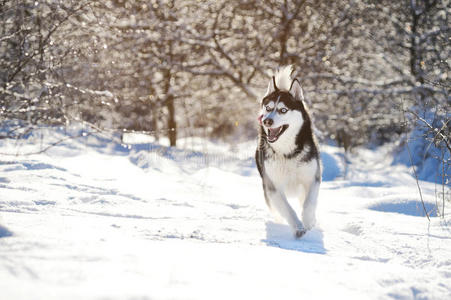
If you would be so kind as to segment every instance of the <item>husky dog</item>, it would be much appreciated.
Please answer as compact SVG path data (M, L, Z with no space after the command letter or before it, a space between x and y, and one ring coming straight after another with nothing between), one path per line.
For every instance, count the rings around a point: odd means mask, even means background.
M262 179L264 194L266 202L270 209L274 210L287 221L294 231L296 237L300 238L315 225L316 220L315 215L317 200L321 179L321 167L318 147L312 129L311 120L305 104L302 89L298 79L291 79L292 65L280 69L270 81L265 95L261 101L261 111L258 120L260 125L256 158L257 167ZM287 200L287 197L295 197L299 199L303 208L301 221Z

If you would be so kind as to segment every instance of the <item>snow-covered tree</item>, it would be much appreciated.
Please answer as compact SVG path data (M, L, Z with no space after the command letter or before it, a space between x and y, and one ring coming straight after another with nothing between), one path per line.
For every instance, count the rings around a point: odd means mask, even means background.
M62 80L59 71L67 66L67 59L74 54L72 45L59 38L61 33L71 18L82 12L86 5L85 1L70 1L66 2L44 1L6 1L0 5L0 104L1 110L0 121L14 120L29 124L52 124L65 122L64 101L68 87L62 84ZM27 131L19 127L13 126L1 135L7 137L20 135Z
M379 144L399 136L405 129L403 108L408 109L411 117L428 127L429 138L439 138L445 149L449 146L449 41L449 19L446 1L328 1L324 0L170 1L146 0L68 1L58 2L48 1L10 1L2 6L0 42L1 52L0 68L2 119L20 118L50 123L54 120L79 119L110 129L144 130L157 137L166 135L174 146L177 136L203 134L218 137L230 135L251 137L255 135L257 99L264 92L270 72L281 65L294 64L323 140L334 140L348 150L355 146L370 143ZM434 121L424 117L426 111L435 113Z

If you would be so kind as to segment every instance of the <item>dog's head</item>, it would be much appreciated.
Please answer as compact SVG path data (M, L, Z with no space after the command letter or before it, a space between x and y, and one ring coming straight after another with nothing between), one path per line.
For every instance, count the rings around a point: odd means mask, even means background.
M298 80L291 78L292 67L288 66L280 70L272 78L269 83L267 91L261 102L261 111L258 120L263 129L268 142L274 144L282 144L293 143L296 136L299 132L308 117L304 106L302 89Z

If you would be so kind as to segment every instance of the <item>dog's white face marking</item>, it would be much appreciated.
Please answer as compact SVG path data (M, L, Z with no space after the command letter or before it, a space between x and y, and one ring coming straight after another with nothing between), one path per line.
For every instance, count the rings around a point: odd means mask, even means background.
M270 101L265 107L264 105L264 109L268 112L272 110L274 108L275 104L273 101Z
M262 125L267 136L267 140L271 143L272 147L282 153L290 153L295 147L295 139L297 134L302 127L303 121L302 113L297 110L290 110L279 98L275 101L270 101L261 107L261 119Z

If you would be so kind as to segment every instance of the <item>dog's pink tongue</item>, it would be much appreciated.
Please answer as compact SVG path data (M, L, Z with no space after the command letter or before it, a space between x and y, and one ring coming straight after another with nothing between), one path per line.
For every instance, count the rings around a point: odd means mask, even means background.
M277 133L278 134L280 130L280 126L279 128L270 128L268 129L269 135L270 138L274 138L277 137Z

